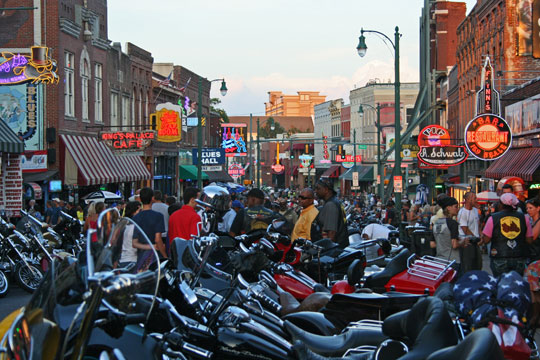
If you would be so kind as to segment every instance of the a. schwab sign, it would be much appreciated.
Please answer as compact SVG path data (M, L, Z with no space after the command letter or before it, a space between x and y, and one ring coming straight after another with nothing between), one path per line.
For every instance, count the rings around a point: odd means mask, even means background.
M201 154L202 161L201 162L202 165L217 165L225 163L225 150L222 148L203 148ZM192 151L193 165L198 165L198 148L193 148Z

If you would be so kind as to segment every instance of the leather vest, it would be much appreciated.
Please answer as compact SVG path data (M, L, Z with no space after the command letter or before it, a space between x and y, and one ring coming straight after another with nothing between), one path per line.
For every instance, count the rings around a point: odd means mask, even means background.
M492 244L491 257L498 258L518 258L527 256L527 252L526 233L527 229L524 214L517 211L500 211L492 215L493 223L493 231L491 240Z

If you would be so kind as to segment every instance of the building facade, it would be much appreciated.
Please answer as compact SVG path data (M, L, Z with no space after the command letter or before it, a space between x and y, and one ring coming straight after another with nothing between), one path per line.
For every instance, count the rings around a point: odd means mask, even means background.
M272 116L314 116L314 106L325 101L326 96L318 94L320 92L310 91L300 91L295 95L286 95L279 91L268 92L269 96L269 101L265 103L265 115Z

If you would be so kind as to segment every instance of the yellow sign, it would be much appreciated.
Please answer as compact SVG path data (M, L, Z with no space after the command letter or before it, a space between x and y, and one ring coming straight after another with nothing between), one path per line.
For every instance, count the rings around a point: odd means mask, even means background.
M156 117L157 141L164 142L176 142L181 140L181 119L180 114L176 111L163 108L155 113Z

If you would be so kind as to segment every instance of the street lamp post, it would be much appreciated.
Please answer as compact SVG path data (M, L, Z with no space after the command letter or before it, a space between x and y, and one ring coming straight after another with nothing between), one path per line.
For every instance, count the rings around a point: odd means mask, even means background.
M364 33L375 33L380 35L387 39L392 45L394 49L395 71L395 78L394 82L395 94L395 120L394 124L395 128L395 157L394 176L401 176L401 141L400 102L400 95L399 50L399 41L401 34L399 33L399 29L396 25L395 30L395 38L394 42L386 35L378 31L361 29L361 35L359 38L359 42L357 49L359 56L362 57L366 54L367 48L365 41ZM396 192L395 195L397 216L401 216L401 192Z
M197 186L202 192L202 84L203 78L199 76L198 87L198 92L197 115L198 119L197 130L197 150ZM226 81L222 78L220 79L215 79L210 81L210 87L212 82L218 81L222 82L220 90L222 96L225 96L227 93Z

